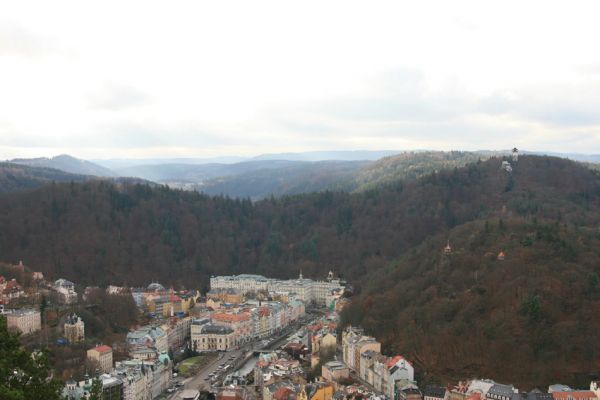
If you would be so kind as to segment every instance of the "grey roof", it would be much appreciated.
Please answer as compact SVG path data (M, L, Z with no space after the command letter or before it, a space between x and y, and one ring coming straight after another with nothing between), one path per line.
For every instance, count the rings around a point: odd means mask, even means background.
M231 328L223 326L211 324L207 324L205 325L204 325L201 331L202 334L229 334L233 332Z
M560 384L554 384L549 386L548 391L549 393L556 392L572 391L574 390L570 387L566 385Z
M439 398L444 398L445 396L446 390L444 387L438 386L430 385L425 388L424 392L424 396Z
M553 398L552 394L548 393L541 392L539 389L535 389L530 392L529 392L527 396L527 400L552 400Z
M337 361L330 361L323 365L330 370L343 369L347 368L345 364L341 362Z
M508 385L500 384L495 384L488 390L488 395L494 395L501 396L510 397L515 393L513 387Z

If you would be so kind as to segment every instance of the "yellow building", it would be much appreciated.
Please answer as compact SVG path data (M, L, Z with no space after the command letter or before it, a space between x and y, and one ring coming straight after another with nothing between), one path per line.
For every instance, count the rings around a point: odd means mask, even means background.
M39 311L34 310L22 309L18 310L14 310L6 315L7 319L7 328L11 330L16 330L24 334L29 334L41 330L41 315Z
M337 345L337 340L336 336L331 333L326 333L328 334L323 335L320 340L320 348L321 350L328 349L335 349Z
M83 321L80 317L74 314L68 316L66 321L64 325L64 334L66 338L70 344L77 343L84 341L85 337L85 325Z
M198 330L192 329L191 334L192 349L195 351L211 351L218 350L225 351L231 349L236 345L235 336L233 330L227 327L209 324L201 325Z
M299 396L298 395L298 400L300 400L304 391L305 400L330 400L333 398L334 388L332 384L327 382L318 382L310 385L308 393L307 394L306 389L307 388L303 387Z
M112 369L113 365L113 355L112 348L106 345L102 345L88 350L87 355L88 360L95 361L98 365L98 367L102 373L110 373Z

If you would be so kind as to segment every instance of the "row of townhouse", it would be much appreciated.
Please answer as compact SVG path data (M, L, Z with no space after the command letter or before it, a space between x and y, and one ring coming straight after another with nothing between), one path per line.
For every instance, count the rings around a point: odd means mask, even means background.
M192 318L188 317L178 318L180 317L171 317L160 327L166 333L168 346L169 350L175 353L176 351L184 348L190 339L190 333Z
M338 279L333 279L333 274L331 270L326 280L322 281L315 281L311 279L305 279L300 272L298 279L281 280L268 278L261 275L245 274L233 276L214 276L210 278L210 285L211 291L218 292L231 289L242 295L252 292L274 292L280 295L285 294L294 294L296 298L306 303L314 303L325 306L329 306L328 302L331 302L343 292L345 283Z
M275 302L258 302L250 301L234 309L220 309L204 314L204 318L197 318L191 323L190 332L192 347L195 351L218 350L225 350L248 342L253 339L268 337L284 328L304 315L305 311L303 302L293 300L286 304ZM219 327L227 329L218 329L213 327Z
M364 335L363 329L354 327L348 327L342 334L342 348L343 360L349 368L355 371L360 371L361 354L369 350L379 353L381 352L381 345L375 338Z
M172 377L172 362L168 355L170 343L169 337L176 342L182 340L177 335L181 334L185 335L186 323L192 319L188 318L177 321L168 321L171 325L165 326L166 330L157 326L145 326L134 331L129 332L126 339L128 347L130 359L118 362L113 366L113 353L112 348L106 345L100 345L87 350L87 359L95 364L97 372L103 374L95 378L101 381L103 389L102 399L151 400L162 395L170 385ZM88 399L91 387L92 381L89 377L79 383L69 379L63 391L65 398L72 400Z
M169 349L168 337L166 332L161 327L155 326L145 326L128 333L126 339L128 347L129 356L135 359L144 360L155 359L160 353L167 353Z
M96 378L102 382L102 399L135 400L152 400L158 398L170 387L172 379L172 363L167 354L162 354L158 359L146 361L138 360L127 360L116 362L115 366L110 372L104 373ZM72 379L68 380L63 391L63 396L69 400L83 400L90 397L93 382L92 378L86 376L83 381L77 382Z
M179 313L187 314L200 297L199 291L184 291L176 292L172 289L167 290L164 286L159 283L152 283L145 288L127 288L139 308L147 312L156 314L158 316L167 317L181 314Z
M362 381L369 383L376 391L384 394L388 399L400 399L412 389L418 390L414 380L414 369L411 363L400 355L389 357L381 354L381 344L372 337L364 335L364 331L359 328L347 327L342 334L342 346L343 360L349 368L357 372Z
M436 388L438 395L433 395L430 387L425 390L425 400L537 400L600 400L600 383L597 381L591 381L589 390L581 390L573 389L565 385L559 384L550 385L546 393L538 389L534 389L529 392L523 392L516 388L512 385L499 383L489 379L472 379L474 380L461 381L456 385L445 390L442 388Z

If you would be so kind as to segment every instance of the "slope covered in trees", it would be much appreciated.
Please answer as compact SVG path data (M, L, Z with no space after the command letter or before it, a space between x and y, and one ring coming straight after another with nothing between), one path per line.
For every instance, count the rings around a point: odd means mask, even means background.
M345 323L359 324L378 337L389 351L405 354L415 361L423 381L445 383L453 382L457 377L486 376L505 382L512 382L523 388L543 387L559 381L578 387L587 387L591 376L600 372L600 321L595 317L600 311L600 234L597 228L566 225L558 221L532 217L514 217L468 223L425 241L422 245L363 281L363 290L343 313ZM452 254L442 252L448 236L452 247ZM503 250L505 259L497 256Z
M251 271L291 277L302 267L306 274L321 276L332 267L349 279L359 277L397 257L429 236L476 219L491 218L501 212L533 214L546 218L559 218L568 223L591 226L598 221L598 174L569 161L543 157L523 157L511 175L499 169L501 159L493 159L463 168L437 173L415 181L396 183L387 187L356 194L327 192L265 200L254 204L247 200L234 200L142 185L113 184L99 181L82 184L56 184L30 192L6 194L0 198L0 225L0 251L8 261L22 259L48 273L87 283L108 281L141 284L153 279L174 280L184 277L206 282L209 274Z
M383 184L388 184L400 180L412 180L441 170L462 167L480 160L486 160L494 155L499 156L502 154L489 152L477 152L455 151L446 152L440 151L423 151L419 152L406 152L383 158L362 168L355 177L355 190L361 191L375 188Z
M9 163L0 163L0 193L10 192L35 188L54 182L83 182L91 179L88 176L71 174L57 169L38 167L31 167L24 165Z
M88 161L79 159L65 154L53 157L47 159L46 157L25 159L24 158L11 160L10 162L16 164L24 165L32 167L37 167L57 169L72 174L87 175L103 177L116 177L117 174L106 168Z
M587 348L592 356L581 354L583 343L593 343L593 325L582 327L585 315L573 310L594 311L597 304L593 293L600 219L600 175L572 161L549 157L523 156L510 174L500 168L502 159L496 158L406 181L396 181L382 187L353 194L325 192L251 202L141 185L113 184L101 180L80 184L56 184L31 191L0 195L0 253L6 261L21 260L50 276L62 276L82 284L146 284L153 279L168 284L207 285L209 275L249 272L281 277L295 276L300 268L306 276L322 277L332 268L353 284L358 295L352 306L356 316L348 319L380 333L386 347L412 354L426 376L460 378L466 374L489 375L518 383L543 382L564 370L573 375L597 364L595 343ZM500 368L501 362L531 363L542 370L538 375L526 374L518 368ZM555 336L545 337L550 326L565 321L581 325L567 325ZM448 258L441 258L440 251L449 236L456 251ZM502 356L511 337L519 347L518 356ZM572 369L560 370L553 365L559 356L574 364ZM494 258L501 248L507 252L506 260L496 268ZM555 291L574 291L563 301ZM584 332L581 340L572 338L573 331ZM469 353L468 343L477 343L477 347Z
M196 186L195 189L210 195L216 195L227 194L228 196L242 198L248 197L252 200L256 200L271 196L280 197L286 195L293 195L327 190L350 191L356 187L355 176L367 162L359 161L321 161L317 162L300 162L275 168L257 170L230 176L212 179Z

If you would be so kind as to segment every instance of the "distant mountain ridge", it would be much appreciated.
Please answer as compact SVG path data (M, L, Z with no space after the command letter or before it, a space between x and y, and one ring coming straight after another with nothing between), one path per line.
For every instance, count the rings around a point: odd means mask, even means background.
M96 164L65 155L52 158L24 159L12 160L17 163L32 166L44 166L82 175L91 175L105 177L134 177L168 185L173 188L200 191L207 194L258 200L272 196L282 196L328 190L349 192L367 190L402 179L414 179L445 168L458 168L477 161L510 154L511 150L497 151L483 150L471 152L465 151L391 151L321 151L297 153L264 154L248 159L237 157L222 157L210 159L173 159L165 163L165 159L150 159L147 164L139 164L145 160L105 160L108 164L116 167L113 171ZM594 164L595 160L600 160L600 155L564 154L562 156L588 163L591 168L600 168L600 164Z
M115 170L120 176L136 176L158 182L181 182L200 183L208 179L230 176L259 170L279 168L299 163L297 161L281 160L258 160L254 161L246 161L229 164L216 163L202 164L170 164L142 165Z
M5 193L35 188L55 182L84 182L94 178L85 175L71 174L57 169L41 167L32 167L25 165L4 162L0 162L0 193Z
M137 183L155 186L154 183L140 178L118 177L102 177L90 175L75 174L52 168L25 165L7 162L0 162L0 194L15 192L36 188L54 183L64 183L68 182L77 183L81 183L96 180L105 180L117 184L133 184Z
M103 177L117 177L116 173L106 168L88 161L79 159L68 155L60 155L51 158L47 158L15 159L9 161L10 163L24 165L32 167L37 167L52 168L74 174L85 175L89 175Z
M195 185L189 188L211 195L225 195L238 198L249 198L253 200L259 200L271 196L277 197L324 191L352 191L355 187L355 176L364 166L368 165L369 161L317 161L313 162L296 162L274 168L260 169L239 174L211 179L201 184Z
M381 158L401 153L403 151L395 150L379 150L375 151L363 150L349 150L345 151L317 151L301 152L279 153L269 153L256 156L251 159L256 160L281 160L304 161L374 161Z

